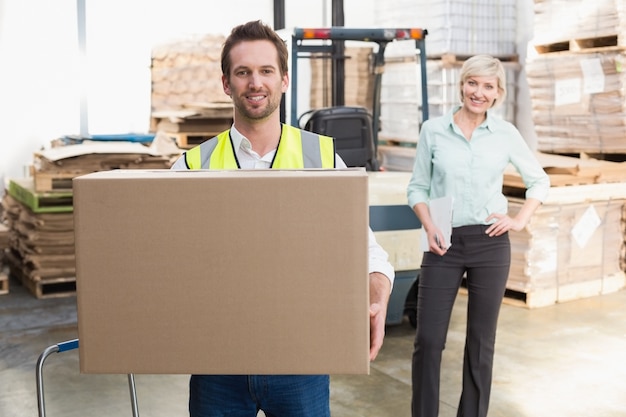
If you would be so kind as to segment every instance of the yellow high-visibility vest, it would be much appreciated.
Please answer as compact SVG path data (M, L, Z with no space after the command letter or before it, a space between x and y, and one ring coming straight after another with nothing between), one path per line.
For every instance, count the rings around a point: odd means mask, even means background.
M282 124L282 132L276 153L270 167L280 169L327 168L335 168L335 155L334 138L320 135L284 124ZM218 169L227 170L240 168L230 136L230 130L226 130L213 138L191 149L185 153L185 161L189 169Z

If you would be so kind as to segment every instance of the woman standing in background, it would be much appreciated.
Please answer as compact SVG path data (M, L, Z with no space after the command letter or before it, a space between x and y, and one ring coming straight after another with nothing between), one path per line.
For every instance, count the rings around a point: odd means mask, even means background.
M464 354L462 391L457 417L486 417L490 395L497 322L509 272L511 257L508 230L522 231L534 212L546 198L550 185L549 178L518 131L512 124L492 115L490 109L503 102L506 94L505 70L499 60L487 55L477 55L465 61L461 70L460 93L461 103L445 115L424 122L420 134L412 176L407 189L408 203L422 222L429 246L423 257L420 274L417 310L417 328L412 361L412 417L434 417L438 416L441 362L454 302L464 276L467 283L468 295L466 340ZM515 217L508 216L508 201L502 192L503 174L510 162L519 172L527 189L525 203ZM430 200L447 196L452 199L452 231L450 240L442 233L441 226L434 224L429 208Z

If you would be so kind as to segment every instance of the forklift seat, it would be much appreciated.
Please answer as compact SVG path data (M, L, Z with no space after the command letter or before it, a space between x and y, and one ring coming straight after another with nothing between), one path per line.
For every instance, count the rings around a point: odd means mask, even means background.
M312 112L304 127L305 130L335 138L336 151L348 167L364 167L369 171L378 171L379 167L376 154L372 128L372 117L364 107L337 106L317 109Z

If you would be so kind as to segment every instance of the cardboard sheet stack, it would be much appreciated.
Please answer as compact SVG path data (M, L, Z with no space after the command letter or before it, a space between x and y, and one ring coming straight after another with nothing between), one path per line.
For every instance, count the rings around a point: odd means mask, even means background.
M620 227L625 199L611 199L598 201L584 201L561 204L556 201L544 205L537 210L530 223L523 232L511 233L513 260L507 288L525 294L527 306L532 308L616 291L625 287L624 271L621 266L621 250L624 240L624 229ZM513 200L510 204L512 214L516 213L522 205L523 201Z
M39 192L66 191L72 189L71 179L75 177L93 172L117 169L168 169L174 160L182 151L167 137L163 135L156 135L149 147L140 143L121 141L86 141L80 144L58 146L35 152L32 171L34 179L34 191Z
M507 288L521 298L525 306L531 308L613 292L626 287L624 263L626 188L626 163L618 163L596 160L586 160L552 155L538 154L545 170L550 174L552 186L548 200L535 212L529 224L522 232L510 232L512 248L512 265ZM509 195L510 210L513 215L522 207L523 187L519 175L512 169L505 174L505 189Z
M532 42L538 55L529 58L526 67L533 109L533 117L538 136L538 149L546 152L615 154L626 153L626 78L623 67L626 56L626 7L622 0L601 0L597 1L581 0L567 1L559 0L535 2L535 36Z
M55 205L30 208L25 202L20 201L12 196L17 194L24 200L29 190L32 197L32 182L12 180L2 202L9 228L9 249L6 253L11 275L19 279L28 290L38 298L56 297L70 295L75 292L75 271L73 214L70 206Z
M150 147L139 143L119 141L105 142L88 142L64 146L58 146L35 152L31 177L10 179L2 203L8 222L10 238L7 257L12 275L20 279L23 285L38 298L57 297L75 294L75 265L73 209L73 178L95 172L122 169L169 169L173 160L182 152L167 138L157 135Z

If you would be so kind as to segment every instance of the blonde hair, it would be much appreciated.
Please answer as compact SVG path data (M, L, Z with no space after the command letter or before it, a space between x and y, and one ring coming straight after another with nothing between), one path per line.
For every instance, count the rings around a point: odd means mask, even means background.
M506 77L504 68L500 60L490 55L480 54L481 55L476 55L466 60L461 68L459 85L460 91L460 98L463 102L463 86L469 77L497 77L498 83L499 97L494 102L492 107L504 102L506 95Z

